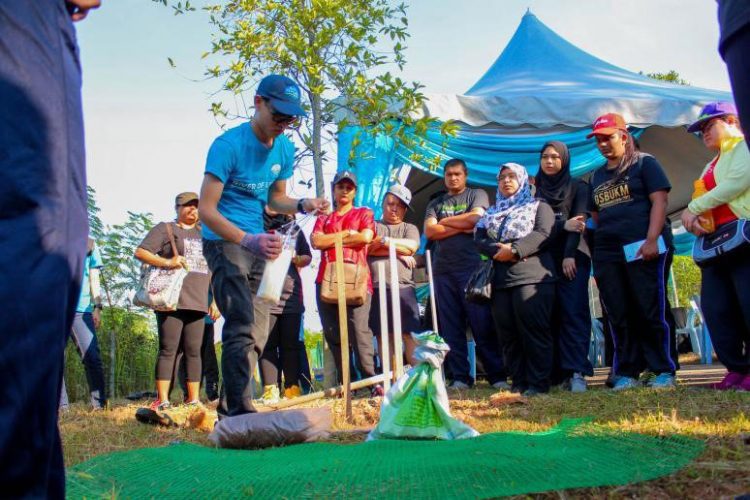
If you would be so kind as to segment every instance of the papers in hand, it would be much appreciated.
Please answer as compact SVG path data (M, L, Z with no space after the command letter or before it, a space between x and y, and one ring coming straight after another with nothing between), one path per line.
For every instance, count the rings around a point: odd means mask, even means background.
M637 241L623 246L624 255L625 255L626 262L632 262L636 260L642 260L642 255L638 255L638 251L645 242L647 240L643 240ZM662 254L666 252L666 245L663 236L660 235L657 241L658 249L658 253Z

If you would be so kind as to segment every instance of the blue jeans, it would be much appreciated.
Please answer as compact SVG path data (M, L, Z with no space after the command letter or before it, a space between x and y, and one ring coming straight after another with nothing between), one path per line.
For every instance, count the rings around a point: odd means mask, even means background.
M254 396L252 377L267 340L269 331L269 305L255 298L266 261L255 256L239 245L221 240L204 240L203 245L204 255L212 273L211 280L215 301L225 321L222 333L222 394L219 412L229 416L255 412L252 400Z
M82 313L76 312L71 331L72 337L84 365L90 394L91 407L98 409L105 407L107 401L104 374L92 313L88 312ZM60 407L68 406L68 398L63 379Z
M65 346L77 305L88 231L81 94L81 79L75 30L62 0L3 0L0 4L0 104L0 240L2 247L0 254L0 302L6 310L0 347L0 379L5 381L0 398L0 482L3 497L63 498L65 486L63 458L57 422Z
M470 385L474 384L470 374L466 329L467 324L471 329L476 346L476 351L491 385L507 378L501 355L498 337L495 331L490 305L469 303L465 299L464 288L474 270L441 273L436 275L434 279L439 332L451 348L445 360L446 369L450 372L452 380L459 381Z

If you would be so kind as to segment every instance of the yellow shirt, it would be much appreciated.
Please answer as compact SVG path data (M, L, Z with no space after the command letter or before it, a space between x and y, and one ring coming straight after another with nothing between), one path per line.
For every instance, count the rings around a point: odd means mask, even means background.
M718 161L713 171L716 182L716 187L705 194L691 201L687 208L692 213L698 215L723 204L727 204L732 212L739 218L750 219L750 152L742 135L733 135L722 142ZM713 159L703 170L702 177L713 161Z

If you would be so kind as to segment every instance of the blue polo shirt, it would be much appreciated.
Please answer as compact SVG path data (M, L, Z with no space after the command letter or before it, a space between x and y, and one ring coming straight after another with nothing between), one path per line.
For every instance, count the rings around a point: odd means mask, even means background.
M267 203L269 187L277 180L285 180L291 177L293 173L295 147L289 138L282 134L275 138L272 147L268 148L259 141L249 122L228 130L214 141L208 152L205 173L212 174L224 184L223 192L218 204L218 211L237 227L246 232L256 234L263 232L263 207ZM210 240L220 240L221 238L204 225L202 238Z

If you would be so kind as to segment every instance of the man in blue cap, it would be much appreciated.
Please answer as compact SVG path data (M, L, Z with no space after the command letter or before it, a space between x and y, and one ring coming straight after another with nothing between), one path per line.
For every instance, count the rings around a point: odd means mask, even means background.
M293 81L282 75L267 75L259 83L254 100L255 112L251 121L228 130L214 141L208 153L199 206L203 227L204 253L212 273L212 284L215 300L225 321L223 332L222 370L224 388L219 413L230 416L253 412L252 376L268 335L268 305L255 299L266 259L275 259L281 252L281 237L275 234L263 233L263 213L266 202L275 212L290 214L329 210L329 202L321 198L307 199L292 199L286 195L286 183L293 173L295 150L293 143L282 132L305 113L301 105L300 87Z

